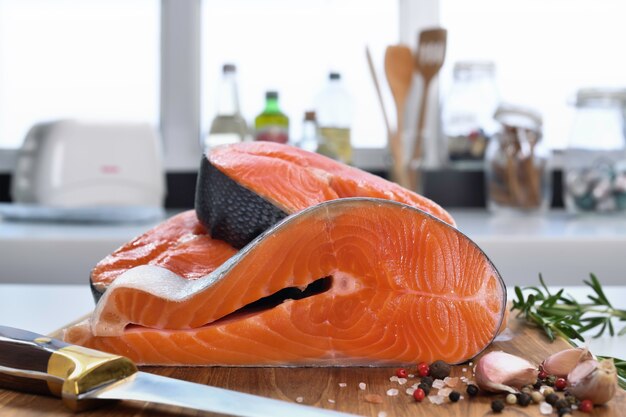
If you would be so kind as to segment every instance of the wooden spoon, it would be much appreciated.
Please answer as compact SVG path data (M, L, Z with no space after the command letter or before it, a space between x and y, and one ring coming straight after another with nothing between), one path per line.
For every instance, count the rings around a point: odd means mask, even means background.
M413 77L413 56L409 47L402 45L393 45L386 48L385 57L385 72L395 103L397 114L397 123L396 132L390 135L389 139L389 143L393 161L393 172L394 180L402 186L406 187L410 186L407 173L404 168L405 162L403 156L402 134L404 125L404 117L407 98L409 94Z
M415 63L415 70L423 77L423 91L420 103L416 134L412 157L409 163L410 177L413 190L418 191L417 188L420 184L419 173L419 167L423 154L423 137L422 132L424 127L427 101L430 84L441 68L444 62L446 49L447 32L445 29L437 28L423 31L419 34L418 48Z

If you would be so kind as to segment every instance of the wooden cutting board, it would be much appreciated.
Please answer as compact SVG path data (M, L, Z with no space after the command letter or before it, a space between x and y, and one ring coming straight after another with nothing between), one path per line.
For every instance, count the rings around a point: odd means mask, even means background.
M406 388L419 380L411 378L404 386L388 379L395 374L395 368L180 368L145 367L141 370L166 376L294 402L299 399L304 404L367 416L377 417L385 414L390 417L451 416L494 416L490 409L491 401L503 395L482 395L470 400L464 391L466 386L461 382L458 387L465 397L457 403L446 402L442 405L433 405L427 398L421 403L416 403L413 398L405 393ZM549 354L569 347L567 343L561 340L551 343L537 330L513 318L508 325L514 337L510 340L494 342L488 350L501 350L524 357L539 364ZM0 416L67 416L72 415L58 399L8 391L0 390ZM183 410L175 407L159 407L145 403L119 402L97 410L81 413L80 417L127 416L161 416L188 415L217 416L214 414ZM606 406L596 407L590 415L575 411L575 416L617 417L626 415L626 394L622 389ZM542 416L537 405L532 404L527 407L507 406L501 416ZM470 364L454 366L453 376L472 376ZM365 400L366 394L378 394L382 399L382 404L372 404ZM399 390L398 396L388 396L387 391L394 388ZM358 389L361 381L367 385L365 390Z

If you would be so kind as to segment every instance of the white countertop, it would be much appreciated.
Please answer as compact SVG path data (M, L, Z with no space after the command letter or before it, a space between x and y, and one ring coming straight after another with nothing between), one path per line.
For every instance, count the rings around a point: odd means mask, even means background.
M51 333L84 316L92 310L94 305L90 290L87 285L26 285L0 284L0 324L24 329L43 334ZM589 339L587 343L590 349L594 354L599 355L626 358L626 336L607 336L596 339ZM616 308L626 309L626 286L612 287L604 286L607 296ZM566 292L578 300L584 300L586 295L591 293L588 287L576 286L578 287L566 287ZM512 286L509 290L509 297L512 297ZM617 329L621 328L624 324L619 322Z
M551 211L545 216L493 216L483 210L451 210L451 214L457 220L458 228L476 242L491 259L509 285L527 285L536 283L538 274L542 273L548 283L555 285L578 285L593 271L605 285L626 285L626 216L590 217L572 217L561 211ZM119 246L152 227L154 223L130 225L90 225L7 222L0 221L0 283L50 283L79 284L87 282L90 271L96 263Z

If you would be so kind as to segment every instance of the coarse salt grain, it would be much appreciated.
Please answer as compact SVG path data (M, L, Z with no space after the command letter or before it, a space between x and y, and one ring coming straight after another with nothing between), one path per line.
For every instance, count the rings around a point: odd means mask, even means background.
M333 399L328 399L328 402L332 404L334 404L337 402Z
M338 383L339 387L344 388L347 386L347 383L339 383L339 385Z
M432 387L436 389L440 389L444 387L445 385L444 381L440 379L437 379L433 381Z
M408 387L410 388L407 388L405 392L406 392L407 395L412 396L417 388L412 387Z
M381 417L387 417L388 413L387 415L387 412L383 411L379 411L378 415L376 416Z
M413 374L408 374L409 379L410 378L414 378L416 376Z
M467 368L463 367L465 368L462 368L462 372L467 372Z
M430 395L428 397L432 404L438 405L443 404L445 397L444 397L440 395Z
M371 403L377 404L381 404L383 401L382 397L380 395L376 394L368 394L364 396L365 401Z
M367 383L361 382L360 381L359 386L358 384L360 390L365 390L367 385L365 384Z
M469 362L469 364L468 364L470 367L473 366L473 362Z
M452 389L450 388L443 388L439 390L437 394L438 395L446 397L452 392Z
M444 380L445 385L446 385L453 388L457 386L459 381L459 378L457 377L446 377Z
M394 382L398 381L399 378L398 377L394 375L395 376L393 376L388 379L392 382Z
M304 397L298 397L294 400L297 401L295 402L302 403L304 399L302 398Z
M394 396L398 395L399 392L398 389L393 388L388 390L387 389L387 393L386 391L387 396Z
M407 383L407 379L405 378L399 378L397 381L399 385L403 385Z
M539 406L540 411L542 414L547 415L551 414L553 411L553 406L546 402L541 402Z
M415 383L410 387L415 389L418 388L419 384L420 383Z

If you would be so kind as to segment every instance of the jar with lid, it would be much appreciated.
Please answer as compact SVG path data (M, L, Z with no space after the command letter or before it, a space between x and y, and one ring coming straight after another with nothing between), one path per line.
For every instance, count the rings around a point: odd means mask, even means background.
M442 128L448 161L482 161L490 137L496 132L498 127L493 118L494 113L499 103L499 95L495 81L495 63L488 61L460 61L455 63L454 70L454 80L449 93L444 101L442 111Z
M626 213L626 148L625 133L626 89L582 89L577 92L575 114L564 159L564 197L566 208L570 213Z
M499 132L494 135L487 148L485 156L485 166L487 197L487 205L490 211L500 212L509 211L542 212L549 207L551 192L550 151L542 144L542 116L534 110L517 106L499 105L494 117L501 126Z

